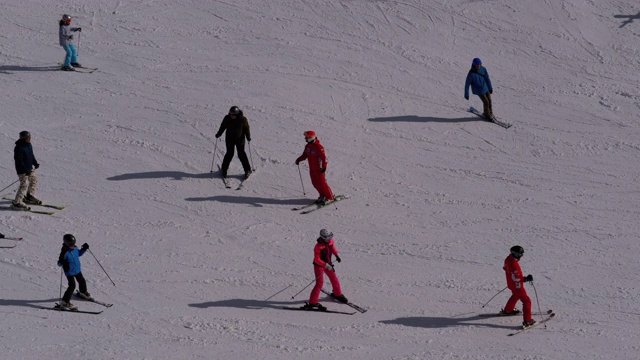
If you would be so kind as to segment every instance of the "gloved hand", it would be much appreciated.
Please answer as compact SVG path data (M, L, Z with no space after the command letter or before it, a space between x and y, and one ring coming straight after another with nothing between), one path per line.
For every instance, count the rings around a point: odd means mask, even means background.
M249 137L247 137L247 141L250 142L251 142L251 138Z
M37 169L38 169L40 165L38 164L40 163L36 163L35 165L34 163L34 168Z
M80 32L82 31L82 28L77 28L77 31Z
M331 271L335 270L334 269L332 265L328 263L325 264L325 269Z
M468 100L469 100L469 96L465 96L465 99Z
M30 176L32 172L33 171L29 171L25 173L25 176Z
M491 95L493 93L493 89L490 89L489 92Z
M84 243L81 247L82 250L87 250L89 249L89 245L86 243Z
M320 171L320 173L325 173L326 172L326 168L321 168Z
M300 161L301 160L296 160L295 163L297 165L299 165Z
M341 262L341 258L337 255L336 256L336 261L340 263Z
M219 138L221 135L222 134L218 133L215 135L215 138Z
M533 281L533 276L530 274L525 277L524 278L524 282L529 282Z
M68 38L69 40L73 40L73 35L69 35Z

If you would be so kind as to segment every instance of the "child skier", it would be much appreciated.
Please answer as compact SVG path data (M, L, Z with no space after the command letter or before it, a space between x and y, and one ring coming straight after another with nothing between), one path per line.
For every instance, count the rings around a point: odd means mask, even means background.
M331 283L333 291L332 296L336 299L345 303L348 302L347 298L343 295L338 278L333 267L331 259L334 254L337 262L342 262L334 245L333 233L325 229L321 229L320 235L314 248L314 272L316 279L316 283L310 295L309 302L303 306L303 309L326 310L326 307L318 303L321 290L324 283L324 274L326 273Z
M503 268L505 271L508 288L511 290L512 294L505 307L500 313L504 315L517 315L520 311L515 309L517 302L521 300L523 307L523 328L536 324L534 320L532 320L531 301L526 292L524 285L525 282L533 281L532 275L527 275L525 278L520 267L519 262L524 253L524 249L520 246L513 246L510 250L510 255L505 259Z
M34 155L31 143L31 134L27 131L22 131L19 135L20 139L15 142L14 155L15 167L20 181L20 185L15 198L10 207L20 210L31 210L25 203L39 205L43 203L34 196L38 181L35 170L39 168L39 164Z
M302 155L296 159L295 164L299 165L300 162L309 159L309 165L310 177L313 185L320 195L316 202L319 203L326 203L334 200L334 195L331 189L328 185L326 181L325 175L327 167L327 159L324 148L321 144L314 131L305 131L304 136L307 143Z
M234 155L234 149L237 149L238 155L243 167L245 174L244 176L246 180L252 173L251 167L244 148L245 144L245 138L249 143L251 140L250 127L247 119L241 110L236 106L232 106L229 111L228 115L225 116L215 137L218 138L226 131L225 139L227 152L224 157L221 167L222 177L226 178L229 165Z
M464 95L465 99L469 100L469 86L471 86L472 92L473 94L478 95L483 103L483 116L488 119L493 119L492 103L491 96L493 89L489 75L486 69L482 66L482 62L480 58L474 58L472 61L472 66L467 75L465 85L465 93Z
M70 302L71 297L76 287L75 280L78 280L79 288L78 296L88 300L93 300L87 289L86 282L81 272L81 265L79 257L83 255L89 248L88 244L84 243L79 251L75 245L76 241L74 236L70 234L65 234L63 237L63 244L58 261L58 266L64 267L63 268L68 281L68 287L63 296L60 307L65 310L77 310L77 307Z
M59 22L59 42L66 52L64 63L61 69L65 71L74 71L74 67L82 67L78 62L77 55L77 51L75 46L72 41L73 41L73 36L70 32L81 32L82 29L79 27L69 28L72 19L70 15L64 14L62 18Z

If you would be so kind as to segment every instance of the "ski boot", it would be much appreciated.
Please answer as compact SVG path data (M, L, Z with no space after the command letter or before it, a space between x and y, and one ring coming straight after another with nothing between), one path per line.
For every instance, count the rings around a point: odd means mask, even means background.
M72 311L74 311L78 309L77 306L76 306L70 302L61 301L61 302L58 307L63 310Z
M31 195L28 192L24 199L24 202L28 204L37 205L41 205L42 203L42 201L38 199Z
M26 206L23 202L17 202L13 201L11 205L11 208L18 210L21 210L26 211L30 210L30 207Z
M306 310L310 310L325 311L327 310L327 308L319 303L312 304L306 303L302 308Z
M82 298L86 300L92 301L93 299L90 294L91 293L85 292L84 293L79 291L77 293L78 297Z
M344 303L348 303L348 300L343 294L338 296L333 293L330 295L335 299L339 301Z
M523 320L522 327L524 329L525 329L532 326L536 324L536 321L532 319L530 322L524 321Z

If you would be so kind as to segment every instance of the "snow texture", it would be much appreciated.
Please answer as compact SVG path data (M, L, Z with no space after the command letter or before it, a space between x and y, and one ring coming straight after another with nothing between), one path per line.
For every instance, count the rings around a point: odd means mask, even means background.
M38 196L48 203L68 206L52 216L8 211L0 212L0 233L26 237L16 248L1 250L0 341L3 359L637 359L640 352L639 226L640 207L640 9L637 1L555 0L528 1L420 0L270 0L198 1L142 0L45 2L2 0L3 26L0 43L2 188L17 179L11 155L20 130L29 130L40 166ZM352 316L280 310L281 306L298 306L307 300L311 287L290 298L313 280L312 251L320 228L332 230L343 262L335 265L347 298L370 311ZM477 314L499 311L510 295L505 290L483 309L482 305L506 285L502 264L511 245L524 246L523 271L534 276L540 308L556 311L558 318L516 337L506 336L519 327L522 317L486 318ZM74 233L80 245L85 241L117 286L113 286L89 252L81 260L92 296L115 305L99 315L57 313L38 309L59 300L61 275L56 261L64 233ZM226 143L213 137L231 105L239 105L250 121L253 137L249 151L256 171L243 189L235 191L243 171L236 156L230 167L230 190L210 171L214 148L218 165ZM316 130L329 155L328 182L336 194L351 194L351 199L305 216L291 210L317 197L302 162L303 192L295 160L302 152L304 130ZM508 131L467 112L469 106L482 107L477 96L464 100L464 79L474 57L481 57L493 81L494 114L513 125ZM100 69L91 75L58 71L65 53L58 44L58 21L64 12L73 15L81 64ZM352 310L323 296L320 301L333 310ZM82 310L103 310L100 305L74 300ZM535 291L528 283L534 311L538 310ZM0 195L15 195L14 185Z

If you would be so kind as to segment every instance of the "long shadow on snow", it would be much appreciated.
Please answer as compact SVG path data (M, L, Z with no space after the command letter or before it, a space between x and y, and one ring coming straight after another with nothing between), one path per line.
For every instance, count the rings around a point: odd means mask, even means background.
M124 180L143 179L171 178L175 180L181 180L187 178L198 178L203 179L208 178L212 178L215 176L210 173L193 174L177 171L155 171L153 172L145 172L124 174L111 177L107 178L107 180L118 181Z
M61 71L59 66L52 66L34 67L28 66L6 65L0 65L0 72L6 74L11 74L12 72L23 71L39 72L40 71Z
M447 118L421 117L414 115L405 115L403 116L382 117L376 118L369 118L368 120L372 122L424 122L447 123L453 123L474 122L483 121L476 117L454 118L455 119Z
M189 304L190 307L205 308L214 307L231 307L245 309L257 309L269 308L280 309L284 306L301 305L301 301L266 301L262 300L240 299L228 299L230 300L212 301L208 302L198 303Z
M621 18L628 19L624 21L620 27L621 28L627 25L632 23L635 20L639 20L640 22L640 12L637 13L639 14L633 15L614 15L614 18Z
M19 306L35 308L39 309L43 305L36 305L32 303L50 303L53 307L53 303L60 301L59 297L54 299L34 300L18 300L0 299L0 306Z
M394 324L412 327L431 328L443 328L465 326L477 326L494 328L507 329L511 330L518 327L515 325L510 326L482 323L474 323L474 321L483 320L487 321L496 318L489 318L476 315L464 318L457 318L453 317L449 318L445 317L406 317L389 320L380 321L381 323L388 324Z
M254 197L232 196L212 196L210 197L204 197L186 198L185 201L215 201L227 203L245 204L250 205L257 207L261 207L266 204L279 205L306 205L314 200L308 199L280 199L266 198Z

